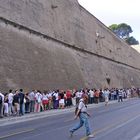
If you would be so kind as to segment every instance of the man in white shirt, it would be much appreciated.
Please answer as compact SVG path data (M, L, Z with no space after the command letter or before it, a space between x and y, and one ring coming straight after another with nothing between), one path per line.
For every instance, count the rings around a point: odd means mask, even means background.
M30 112L34 112L35 104L35 91L33 90L29 93L30 105Z
M4 100L4 96L0 91L0 118L3 118L3 112Z
M53 100L53 105L54 109L57 109L59 106L59 90L58 90L54 92L53 97L55 97Z
M118 102L121 102L119 101L123 102L123 98L122 100L123 95L123 91L124 90L120 89L118 95Z
M89 90L90 103L91 105L93 103L94 99L94 92L92 88L91 90Z
M9 90L8 101L8 111L9 115L12 115L13 111L13 107L12 102L13 104L13 96L14 96L11 89Z
M80 90L76 92L76 103L77 105L79 101L82 96L83 93L82 90Z
M105 100L105 106L107 106L109 101L109 93L110 93L108 89L105 89L103 92L103 93Z

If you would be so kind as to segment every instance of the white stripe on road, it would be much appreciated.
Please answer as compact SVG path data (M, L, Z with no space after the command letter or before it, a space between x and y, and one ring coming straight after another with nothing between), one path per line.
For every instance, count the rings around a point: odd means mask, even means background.
M27 130L23 130L21 131L15 132L2 136L0 136L0 139L2 139L10 137L24 133L28 133L35 130L36 129L25 129Z
M122 121L121 124L117 125L115 126L117 127L113 126L115 127L105 133L104 135L98 137L98 138L106 136L106 135L111 133L117 129L118 129L132 122L140 117L140 113L139 115L131 119L128 119L124 120L124 124Z
M140 114L138 115L137 114L135 115L136 117L133 118L131 120L130 117L126 119L122 120L121 121L114 124L109 125L103 128L98 130L95 130L93 134L95 135L95 138L94 139L96 139L96 134L98 134L106 130L108 130L107 132L106 132L103 135L97 137L97 139L106 136L107 134L111 133L117 129L118 129L132 122L135 120L140 117ZM140 134L139 135L137 135L137 137L135 139L132 139L132 140L140 140L139 138L140 138ZM84 137L79 140L87 140L87 137ZM110 129L109 131L108 129Z
M132 140L140 140L140 132L139 134L132 138Z

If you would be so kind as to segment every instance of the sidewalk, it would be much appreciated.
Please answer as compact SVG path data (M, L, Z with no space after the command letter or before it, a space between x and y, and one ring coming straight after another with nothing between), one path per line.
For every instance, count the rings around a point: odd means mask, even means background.
M64 109L60 109L48 110L44 112L34 113L26 114L23 116L11 117L7 117L0 119L0 126L3 126L17 123L29 121L41 118L50 117L48 116L53 116L57 115L64 114L68 113L73 112L75 111L75 107L73 106L74 107ZM96 108L102 106L106 105L105 104L104 102L101 102L97 104L90 104L89 103L88 108ZM113 104L118 102L117 100L115 101L110 101L109 104Z

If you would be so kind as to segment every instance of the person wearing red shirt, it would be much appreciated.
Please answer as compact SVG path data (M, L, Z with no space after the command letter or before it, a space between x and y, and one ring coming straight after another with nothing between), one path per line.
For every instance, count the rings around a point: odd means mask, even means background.
M72 94L70 90L67 90L66 93L67 103L67 107L70 107L72 104Z

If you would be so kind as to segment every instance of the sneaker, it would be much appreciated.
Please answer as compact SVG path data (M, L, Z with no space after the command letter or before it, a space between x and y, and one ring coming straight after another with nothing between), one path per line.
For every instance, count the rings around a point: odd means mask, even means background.
M87 138L94 138L95 136L91 134L87 136L89 137Z
M71 130L70 132L70 137L74 136L73 135L73 132Z

